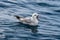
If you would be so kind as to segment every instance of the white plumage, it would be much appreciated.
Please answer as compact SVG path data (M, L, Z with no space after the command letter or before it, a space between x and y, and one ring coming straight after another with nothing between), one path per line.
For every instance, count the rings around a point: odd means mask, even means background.
M15 15L15 16L21 23L26 24L33 26L39 25L38 24L38 14L37 13L33 13L31 17L20 17Z

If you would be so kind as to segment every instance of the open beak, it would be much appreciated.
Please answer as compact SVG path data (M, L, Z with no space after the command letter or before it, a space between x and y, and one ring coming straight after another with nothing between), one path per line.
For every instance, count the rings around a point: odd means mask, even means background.
M39 21L40 16L38 14L37 18Z
M38 20L38 15L37 18Z

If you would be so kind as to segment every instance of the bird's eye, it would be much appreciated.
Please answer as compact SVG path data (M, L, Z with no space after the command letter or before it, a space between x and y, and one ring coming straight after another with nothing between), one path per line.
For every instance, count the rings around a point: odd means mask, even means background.
M35 16L36 16L36 15L35 14Z

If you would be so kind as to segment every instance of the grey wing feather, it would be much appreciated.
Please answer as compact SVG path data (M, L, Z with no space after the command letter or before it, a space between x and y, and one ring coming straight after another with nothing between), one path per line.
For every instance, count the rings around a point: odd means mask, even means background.
M24 18L26 19L22 20L23 22L27 23L31 23L32 22L30 18Z

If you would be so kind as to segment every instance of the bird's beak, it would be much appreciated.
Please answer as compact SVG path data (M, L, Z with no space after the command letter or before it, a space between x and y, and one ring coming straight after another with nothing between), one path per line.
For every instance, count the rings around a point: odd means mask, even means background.
M37 16L37 20L38 18L40 16Z
M37 18L39 20L40 15L38 15Z

